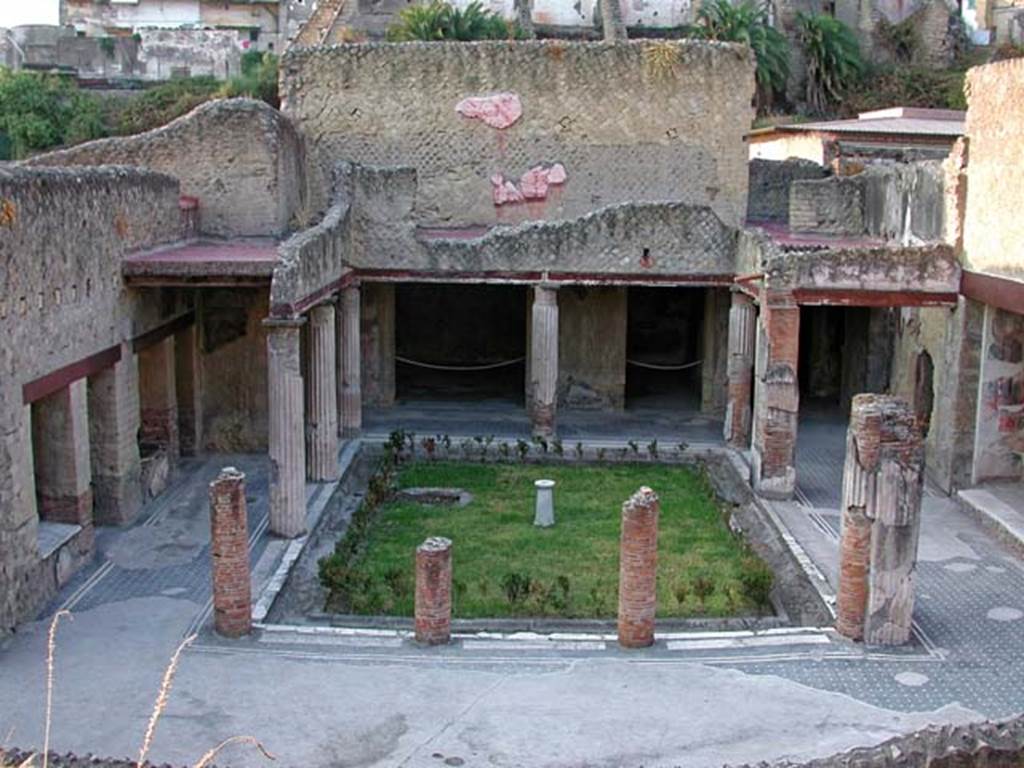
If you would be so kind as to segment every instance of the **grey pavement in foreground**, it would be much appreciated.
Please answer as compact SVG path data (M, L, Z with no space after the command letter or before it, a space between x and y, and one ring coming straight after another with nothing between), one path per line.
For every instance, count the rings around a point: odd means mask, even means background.
M136 755L167 660L184 634L202 624L200 638L184 655L151 755L157 762L190 763L226 736L257 735L288 766L435 766L457 757L470 766L702 766L825 755L932 724L1002 716L1024 709L1023 621L1024 565L950 502L929 497L925 512L915 647L887 653L869 652L831 637L828 644L705 654L672 651L663 643L648 651L558 652L507 643L492 650L418 649L405 642L393 648L267 642L265 637L227 643L210 634L208 620L207 484L223 464L235 464L250 473L250 523L257 532L265 522L265 460L261 457L218 457L187 463L175 488L147 509L143 521L125 531L102 531L98 562L66 588L50 610L72 602L75 619L61 625L58 637L53 748L122 756ZM47 622L25 624L0 647L0 734L25 747L41 744ZM775 507L825 575L834 574L836 508L795 503ZM223 754L220 765L258 765L259 759L246 750ZM264 533L253 538L254 553L277 545ZM822 462L823 489L838 468Z

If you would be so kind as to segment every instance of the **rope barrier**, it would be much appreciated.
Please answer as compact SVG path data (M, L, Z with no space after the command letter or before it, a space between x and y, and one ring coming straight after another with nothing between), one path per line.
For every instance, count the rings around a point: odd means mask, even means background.
M396 355L396 361L412 366L432 370L462 372L466 372L483 371L512 366L525 361L525 356L517 358L512 360L483 365L471 366L460 366L433 364L413 360Z
M663 371L678 371L700 366L704 361L700 360L679 365L661 365L650 363L645 363L635 360L627 359L627 364L642 368Z

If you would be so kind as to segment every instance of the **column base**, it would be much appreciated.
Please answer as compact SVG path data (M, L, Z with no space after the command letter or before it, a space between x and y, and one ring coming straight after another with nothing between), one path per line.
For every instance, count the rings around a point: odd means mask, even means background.
M96 525L108 525L121 526L129 524L135 520L142 507L142 492L141 467L133 471L121 475L101 476L93 476L94 493L93 520Z
M784 474L768 477L762 476L762 466L759 454L754 450L752 458L752 485L755 492L761 497L772 500L788 500L792 498L795 492L796 482L796 472L794 467L785 468Z
M553 404L542 404L534 403L530 410L532 436L549 439L555 437L555 430L556 406Z

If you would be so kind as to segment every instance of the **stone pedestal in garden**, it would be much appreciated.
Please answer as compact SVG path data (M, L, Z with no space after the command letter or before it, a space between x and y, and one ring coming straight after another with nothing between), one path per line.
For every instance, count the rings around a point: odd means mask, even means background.
M918 546L924 458L923 442L913 409L906 401L892 396L863 394L853 397L848 435L843 487L839 588L837 599L837 630L846 637L880 645L898 645L909 642L914 602L914 576Z
M450 641L452 572L451 565L451 540L440 537L432 537L425 540L416 550L415 623L415 637L418 642L430 645L445 644Z
M553 492L555 481L544 479L535 481L536 495L534 525L540 527L552 527L555 523Z
M226 467L210 486L211 543L214 622L217 633L226 637L236 638L248 634L251 629L251 581L248 542L247 513L245 497L245 474L232 467Z
M621 646L628 648L649 647L654 641L656 602L657 537L660 506L659 498L650 488L642 487L628 500L623 504L620 550L620 565L618 619L618 639Z

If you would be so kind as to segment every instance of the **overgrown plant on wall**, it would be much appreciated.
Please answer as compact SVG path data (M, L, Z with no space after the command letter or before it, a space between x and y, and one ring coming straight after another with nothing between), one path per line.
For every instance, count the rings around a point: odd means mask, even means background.
M400 12L399 21L388 30L387 37L391 42L422 41L465 41L519 38L523 36L516 25L509 24L498 14L485 8L478 2L472 2L463 9L457 8L449 3L438 0L434 0L428 4L411 6Z
M10 145L11 159L21 159L31 153L61 145L103 137L107 134L102 107L98 99L79 90L73 82L65 77L31 72L15 72L0 66L0 134L6 135Z
M864 65L856 37L850 28L834 17L825 14L809 15L797 12L797 35L803 49L806 65L806 98L809 110L816 114L824 114L832 107L842 101L846 91L856 84L864 71Z
M713 0L701 5L693 32L698 38L728 42L737 42L749 45L755 54L757 87L756 98L758 113L763 114L770 109L777 95L784 93L789 73L789 45L785 36L771 25L765 9L756 5L750 0L745 0L735 5L728 0Z

